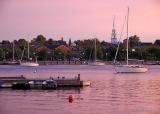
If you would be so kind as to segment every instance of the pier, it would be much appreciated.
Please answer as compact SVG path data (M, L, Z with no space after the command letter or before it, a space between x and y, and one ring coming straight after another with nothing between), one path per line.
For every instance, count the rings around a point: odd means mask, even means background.
M0 77L0 88L4 88L21 89L56 89L62 87L77 87L90 86L90 81L85 81L80 79L80 74L77 75L79 76L76 76L73 78L59 77L59 76L55 78L51 77L44 79L38 79L34 78L30 79L25 77L22 75L18 77Z

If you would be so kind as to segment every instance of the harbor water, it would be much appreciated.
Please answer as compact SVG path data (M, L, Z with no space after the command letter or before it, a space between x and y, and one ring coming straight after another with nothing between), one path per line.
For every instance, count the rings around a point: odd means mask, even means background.
M47 78L51 76L53 77L64 76L67 78L74 78L77 74L81 74L81 79L88 80L92 83L90 87L78 88L64 88L56 90L20 90L4 89L0 89L0 114L159 114L160 112L160 65L146 66L150 70L146 73L124 74L119 74L115 73L113 65L99 66L77 65L52 65L35 67L31 67L11 66L4 65L0 67L0 77L9 76L18 76L23 75L27 78ZM72 103L68 102L68 97L71 95L75 97Z

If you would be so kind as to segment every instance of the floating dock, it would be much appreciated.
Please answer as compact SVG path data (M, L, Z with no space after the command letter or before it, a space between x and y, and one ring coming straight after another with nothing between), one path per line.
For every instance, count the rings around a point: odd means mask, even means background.
M77 87L90 86L90 81L85 81L80 79L80 74L77 74L79 75L73 78L59 77L59 76L55 78L51 77L50 77L46 79L29 79L23 76L24 75L17 77L0 77L0 88L4 88L21 89L56 89L60 87Z

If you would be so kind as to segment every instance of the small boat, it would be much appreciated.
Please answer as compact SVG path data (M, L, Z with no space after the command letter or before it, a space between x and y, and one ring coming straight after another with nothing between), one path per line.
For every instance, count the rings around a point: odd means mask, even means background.
M37 63L37 58L36 56L36 61L35 62L31 61L24 62L20 62L21 67L22 66L35 67L39 66L38 61ZM29 48L29 41L28 44L28 60L30 59L29 55L30 57Z
M12 83L4 83L0 85L0 88L11 88L12 87Z
M39 64L35 62L23 62L19 64L22 66L35 67L39 66Z
M36 80L28 82L30 86L31 89L56 89L57 87L57 82L51 79L47 79L49 80Z
M105 63L97 61L93 61L95 62L90 62L89 65L96 66L104 66L105 64Z
M15 60L15 45L13 40L12 46L12 50L13 48L12 53L12 61L5 61L1 64L6 65L19 65L21 63L19 61Z
M2 64L4 65L19 65L21 63L18 61L7 61Z
M81 81L81 85L84 86L90 86L91 84L91 82L89 81Z

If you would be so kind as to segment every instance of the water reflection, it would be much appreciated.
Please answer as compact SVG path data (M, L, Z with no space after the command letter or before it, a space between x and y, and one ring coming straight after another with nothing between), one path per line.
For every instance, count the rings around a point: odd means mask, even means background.
M56 67L56 71L54 66L49 66L45 68L43 67L38 68L37 76L42 77L42 73L46 77L51 74L56 74L57 72L61 72L66 73L68 77L72 77L71 73L76 74L81 73L81 78L91 81L91 87L83 88L60 88L56 90L12 90L0 89L0 113L5 114L65 114L159 114L160 110L160 79L159 72L160 66L150 66L150 72L143 74L115 74L112 66L96 67L92 68L92 67L83 66L79 66L73 67L74 66L69 66L65 69L66 66L60 66ZM28 75L32 69L25 69L19 68L20 73L28 72ZM71 103L69 103L68 100L69 95L73 95L76 99ZM16 74L17 69L13 70L14 71L9 71L6 75ZM0 70L0 74L6 74ZM6 70L9 68L1 68Z

